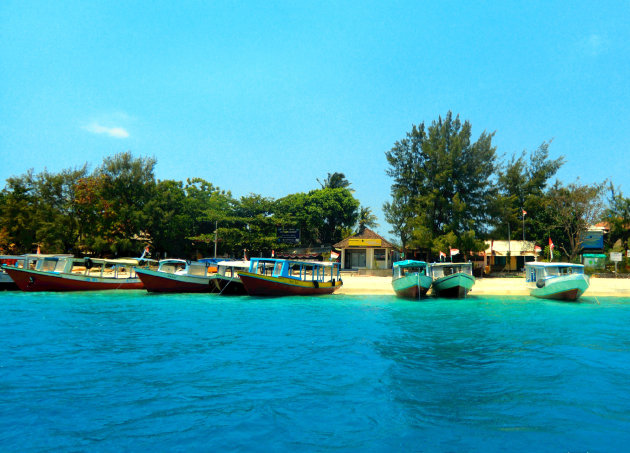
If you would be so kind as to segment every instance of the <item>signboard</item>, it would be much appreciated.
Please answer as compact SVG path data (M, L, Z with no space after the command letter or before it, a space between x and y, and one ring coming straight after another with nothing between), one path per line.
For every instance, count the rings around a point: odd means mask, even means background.
M589 231L581 234L581 245L583 250L602 250L604 247L604 240L602 231Z
M367 246L380 247L382 243L382 239L362 239L352 238L354 239L349 239L348 244L350 246Z
M611 252L610 255L610 260L614 262L621 262L622 260L622 253L620 252Z
M629 259L630 257L630 250L627 250L626 255Z
M283 228L277 227L277 238L278 242L285 243L295 244L300 242L300 228Z

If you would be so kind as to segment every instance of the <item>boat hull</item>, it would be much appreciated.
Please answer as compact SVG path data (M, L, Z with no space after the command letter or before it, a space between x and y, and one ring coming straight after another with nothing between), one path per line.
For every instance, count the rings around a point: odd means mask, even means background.
M180 275L143 269L136 269L136 273L143 283L146 290L150 292L163 293L208 293L217 291L211 276L200 276Z
M465 298L472 288L475 282L475 278L469 274L463 273L457 273L439 278L432 282L432 294L438 297L457 298Z
M392 286L397 296L401 298L412 299L417 299L426 296L432 282L431 278L425 275L409 275L396 279L392 281Z
M559 276L545 279L542 287L535 286L530 289L530 295L539 298L555 300L575 301L589 288L589 277L583 274L572 274L574 275Z
M36 292L37 291L92 291L126 289L143 289L144 285L139 278L121 278L93 277L82 275L55 273L24 269L4 268L13 280L22 291Z
M323 282L305 281L282 277L274 277L261 275L247 272L239 272L239 276L248 294L252 296L276 296L299 295L316 295L331 294L342 286L342 280Z
M16 284L7 273L4 273L1 269L0 271L0 290L17 290L18 286Z
M244 295L248 294L242 281L238 278L231 277L233 278L218 276L217 274L213 279L216 289L220 294L225 295Z

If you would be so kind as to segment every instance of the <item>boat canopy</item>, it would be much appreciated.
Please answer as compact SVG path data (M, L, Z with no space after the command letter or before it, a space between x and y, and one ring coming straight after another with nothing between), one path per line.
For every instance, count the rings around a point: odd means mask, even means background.
M420 268L428 266L426 265L428 264L424 261L410 260L406 260L402 261L398 261L393 263L394 268L395 267L408 268Z
M525 264L526 270L526 282L534 282L541 279L573 274L584 274L584 265L571 263L538 262L531 262Z
M305 261L268 258L251 258L250 263L249 272L264 275L268 275L274 277L282 277L306 281L324 281L327 279L339 278L340 267L340 263L336 262Z

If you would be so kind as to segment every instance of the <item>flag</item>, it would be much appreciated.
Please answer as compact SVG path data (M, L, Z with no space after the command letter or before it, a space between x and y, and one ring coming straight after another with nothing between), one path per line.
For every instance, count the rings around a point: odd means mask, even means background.
M527 212L524 210L522 210L522 212L523 216L527 215Z
M551 238L549 238L550 257L550 259L553 259L553 255L554 243L553 243Z
M336 251L331 251L330 256L331 260L335 260L339 257L339 253L335 252Z
M150 256L149 246L146 246L140 258L145 258L146 256Z
M275 256L275 250L272 250L271 255L272 258L276 257Z
M542 251L541 247L539 246L535 246L534 249L535 252L538 253Z
M444 252L440 251L439 253L440 259L445 258L446 258L447 255Z
M37 253L38 255L41 254L40 247L38 244L37 249Z
M460 253L459 249L452 249L451 247L450 252L451 257Z

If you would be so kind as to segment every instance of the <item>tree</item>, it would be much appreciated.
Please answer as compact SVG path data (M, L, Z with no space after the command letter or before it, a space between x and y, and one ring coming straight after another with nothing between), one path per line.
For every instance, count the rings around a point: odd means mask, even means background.
M550 179L554 176L564 163L564 157L549 159L549 148L550 142L544 142L528 156L524 150L519 157L513 156L498 172L498 181L499 191L493 211L494 217L502 220L494 227L493 234L496 238L508 238L508 226L512 237L519 239L523 236L523 224L526 230L527 239L540 243L548 234L551 220L548 215L548 208L551 201L548 197L547 191Z
M608 207L605 211L605 220L609 223L610 227L608 242L611 248L619 241L622 247L629 247L630 231L630 198L625 198L620 190L615 188L611 181L609 186Z
M384 205L386 219L394 221L394 233L399 234L404 248L411 240L414 247L421 242L424 246L433 249L443 242L440 237L452 238L451 232L457 240L449 246L462 248L464 244L460 241L463 234L470 231L480 235L486 232L496 194L493 182L496 157L492 141L493 134L483 132L475 143L471 141L471 125L468 121L462 122L449 111L444 119L440 118L425 129L424 123L412 127L406 138L396 143L386 154L389 167L386 173L394 179L391 190L392 201ZM474 248L482 248L481 242L477 241Z
M344 173L335 172L332 174L328 173L328 175L323 182L318 179L317 180L320 184L322 189L329 188L333 189L338 188L344 188L348 189L351 184L345 177Z
M102 179L102 184L99 190L103 199L103 208L104 237L108 244L109 251L117 255L132 254L138 253L142 248L143 244L133 242L146 228L146 217L144 208L154 195L155 187L154 169L157 162L155 158L134 158L130 152L124 152L105 159L95 174Z
M555 229L556 237L554 244L567 255L571 262L575 261L581 248L583 235L589 227L599 220L603 211L603 206L601 198L604 188L604 183L590 186L576 182L564 187L557 183L550 191L549 195L552 202L548 208L553 222L551 226Z
M367 228L374 228L378 227L377 219L376 215L374 215L369 207L360 206L358 218L358 227L357 232L359 233L363 232Z

